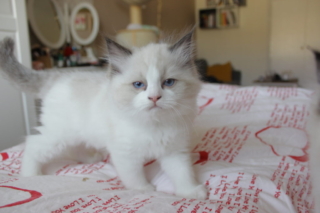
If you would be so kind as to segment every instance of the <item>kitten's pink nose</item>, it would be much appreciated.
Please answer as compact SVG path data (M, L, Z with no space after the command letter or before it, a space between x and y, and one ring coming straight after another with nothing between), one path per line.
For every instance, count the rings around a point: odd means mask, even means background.
M153 101L155 103L163 96L154 96L152 97L148 97L148 99Z

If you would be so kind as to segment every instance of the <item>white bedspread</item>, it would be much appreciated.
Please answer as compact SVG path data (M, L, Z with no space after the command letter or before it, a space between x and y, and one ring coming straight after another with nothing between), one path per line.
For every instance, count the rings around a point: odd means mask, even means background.
M89 212L125 212L129 213L142 212L212 213L227 212L247 213L266 212L274 213L305 212L310 212L313 204L310 175L308 164L308 137L306 131L306 119L309 113L309 103L312 92L304 89L290 88L237 87L224 85L204 84L198 99L199 109L199 115L196 121L196 126L199 143L193 151L196 174L200 182L206 185L209 191L209 199L205 200L186 199L172 195L174 189L170 180L160 169L159 164L155 161L151 162L145 166L147 177L158 189L154 192L144 192L124 189L124 188L108 158L101 162L93 164L78 164L74 162L61 161L53 163L46 167L46 173L51 175L32 177L20 177L19 173L24 144L0 152L0 213L25 212L39 213L46 212Z

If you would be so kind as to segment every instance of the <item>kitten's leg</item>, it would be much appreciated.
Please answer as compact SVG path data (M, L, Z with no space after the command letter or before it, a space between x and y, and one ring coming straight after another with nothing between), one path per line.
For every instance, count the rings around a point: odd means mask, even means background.
M23 176L27 177L32 176L42 175L41 169L41 165L42 165L35 156L36 156L34 151L32 151L32 146L26 145L26 147L24 151L22 160L21 169L20 175Z
M165 156L160 159L161 167L171 179L175 185L176 191L176 195L182 197L200 199L206 199L207 195L207 191L204 185L199 184L196 180L194 174L189 153L176 152L167 156Z
M143 166L144 161L145 160L136 158L133 156L125 156L121 155L111 154L112 161L114 165L121 180L125 186L125 187L129 189L144 190L154 190L154 186L148 182L145 176Z
M42 175L41 169L42 165L58 153L58 151L55 147L56 142L54 138L52 137L47 137L43 135L39 134L41 135L35 135L29 136L27 137L26 146L23 155L22 163L21 168L21 173L19 173L23 176L31 176Z

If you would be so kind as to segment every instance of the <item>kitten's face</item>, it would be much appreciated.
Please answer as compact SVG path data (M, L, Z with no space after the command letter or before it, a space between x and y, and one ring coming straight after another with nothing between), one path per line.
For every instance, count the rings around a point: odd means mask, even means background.
M120 108L137 115L142 115L161 116L170 114L175 115L193 113L195 100L197 94L199 90L199 81L192 62L187 60L192 60L191 51L189 56L185 56L186 52L185 46L176 46L177 50L173 50L166 44L151 44L143 48L138 49L134 52L126 56L122 62L116 65L120 72L114 75L112 81L112 85L114 93L114 99Z

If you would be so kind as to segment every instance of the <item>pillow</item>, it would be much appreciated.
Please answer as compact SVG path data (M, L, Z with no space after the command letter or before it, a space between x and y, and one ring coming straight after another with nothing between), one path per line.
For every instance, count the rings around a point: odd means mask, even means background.
M211 76L215 77L219 80L225 82L231 82L232 80L232 66L230 62L228 62L228 63L220 65L220 64L215 65L211 66L208 67L207 72L207 76Z

